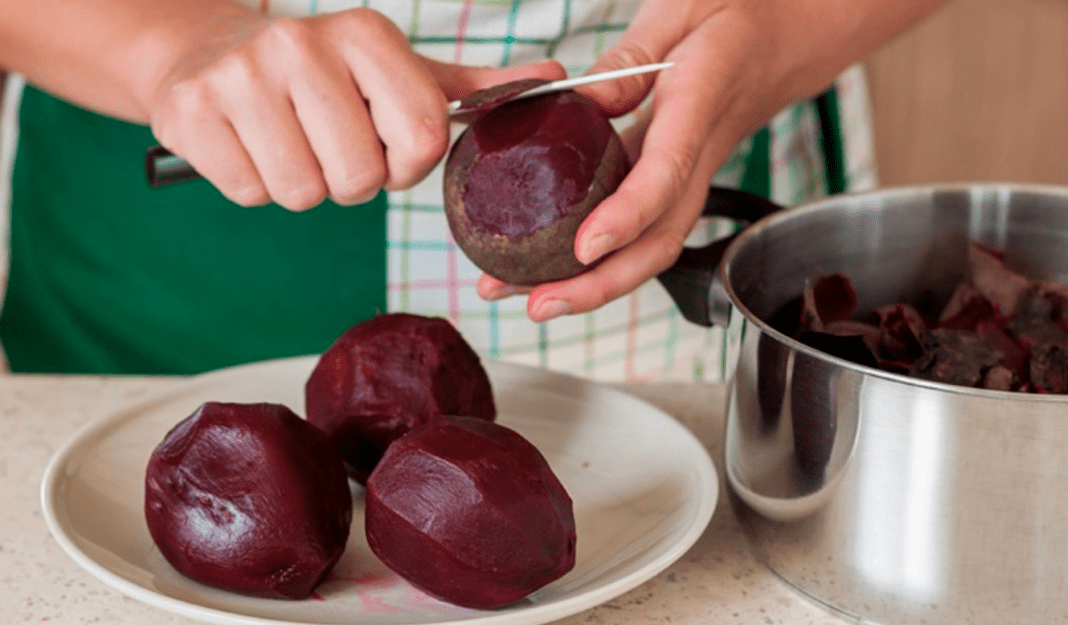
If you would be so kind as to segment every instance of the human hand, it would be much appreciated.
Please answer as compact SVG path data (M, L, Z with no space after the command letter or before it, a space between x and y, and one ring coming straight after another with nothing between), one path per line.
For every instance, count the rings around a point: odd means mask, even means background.
M755 111L742 84L760 80L755 74L761 70L748 60L755 55L761 39L753 34L750 16L715 9L722 3L688 2L680 9L678 2L647 1L622 39L601 57L592 72L666 60L676 63L656 76L640 76L594 85L581 90L612 116L631 111L643 101L656 80L651 108L644 112L645 133L623 138L632 152L633 168L616 192L599 205L583 223L574 242L577 259L588 264L604 257L601 263L577 277L528 289L517 289L486 275L479 281L479 294L490 299L520 292L529 293L528 314L535 321L592 310L632 290L673 263L701 211L711 179L741 138L759 125L764 115Z
M275 202L293 211L311 208L328 196L340 204L356 204L370 199L379 191L406 188L421 180L445 154L450 141L447 102L493 84L526 77L554 79L565 76L562 67L554 61L503 69L465 67L435 61L415 54L403 33L381 14L366 8L301 18L269 19L250 12L239 14L180 54L159 82L149 107L151 128L160 144L181 156L231 200L245 206Z
M629 292L669 267L677 258L703 207L710 181L741 139L757 130L786 105L824 90L841 70L939 5L944 0L918 0L904 4L877 0L772 0L761 2L737 0L646 0L621 40L601 57L590 73L646 63L672 61L676 64L654 77L636 76L581 89L612 116L633 110L654 90L634 167L614 194L604 200L585 220L577 233L574 252L582 263L602 262L574 278L521 289L483 275L477 292L488 300L526 292L528 317L537 322L565 314L587 312Z

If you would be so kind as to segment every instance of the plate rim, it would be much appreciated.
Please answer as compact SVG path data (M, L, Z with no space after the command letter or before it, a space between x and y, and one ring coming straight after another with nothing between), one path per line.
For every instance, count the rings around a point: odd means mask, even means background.
M333 622L292 621L238 613L204 605L153 590L127 579L94 559L63 529L55 499L59 497L67 468L75 460L81 461L89 447L108 430L120 427L154 405L258 368L314 366L319 355L304 355L260 361L223 368L183 378L172 388L147 395L91 420L75 430L50 458L41 478L40 501L43 517L50 533L67 556L102 583L147 605L182 616L219 625L345 625ZM640 397L608 384L534 366L482 358L491 380L497 375L526 376L531 384L562 383L569 387L594 388L599 392L640 405L648 412L664 419L696 451L694 455L703 461L693 466L694 473L707 494L694 509L689 525L677 540L651 563L628 572L617 579L588 591L554 601L507 612L488 611L470 618L419 622L415 625L538 625L571 616L609 601L641 585L672 565L694 545L707 528L717 507L721 489L718 473L707 449L692 431L663 409Z

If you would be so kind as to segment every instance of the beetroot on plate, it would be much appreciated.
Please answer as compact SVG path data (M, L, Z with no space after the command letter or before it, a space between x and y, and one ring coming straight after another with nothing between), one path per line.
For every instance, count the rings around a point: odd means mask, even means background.
M492 421L497 415L490 382L478 356L457 330L445 319L402 313L380 315L357 324L345 332L322 355L305 386L307 419L327 432L348 463L350 474L363 483L390 443L416 425L436 421L446 414L464 415Z
M574 247L578 228L589 213L619 186L630 166L621 140L607 117L591 100L572 91L562 91L504 103L479 117L459 136L446 161L444 180L445 207L450 229L457 243L473 263L488 274L514 285L531 285L575 276L588 268L575 258Z
M145 513L150 535L164 557L180 573L206 585L250 595L293 599L306 598L342 556L350 530L353 504L343 461L324 434L282 405L208 402L170 431L150 456L145 478Z
M466 417L449 417L437 423L417 427L391 445L368 480L365 501L366 536L371 548L389 568L423 591L459 606L491 610L513 603L566 574L574 566L576 534L571 499L540 452L517 432L495 423Z

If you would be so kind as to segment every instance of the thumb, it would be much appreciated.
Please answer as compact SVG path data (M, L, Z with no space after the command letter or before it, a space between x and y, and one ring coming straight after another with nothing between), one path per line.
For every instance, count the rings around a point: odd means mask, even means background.
M534 78L540 78L548 80L558 80L566 77L566 72L561 64L554 60L545 60L530 64L500 68L466 66L442 62L430 59L423 59L441 88L447 100L460 100L478 90L515 80Z
M647 64L662 62L677 42L680 24L673 23L678 16L655 15L648 8L657 3L643 3L643 7L620 39L600 56L587 73L591 74L622 69ZM584 95L595 101L607 115L616 116L630 112L644 100L655 82L658 73L648 73L586 85L577 89Z

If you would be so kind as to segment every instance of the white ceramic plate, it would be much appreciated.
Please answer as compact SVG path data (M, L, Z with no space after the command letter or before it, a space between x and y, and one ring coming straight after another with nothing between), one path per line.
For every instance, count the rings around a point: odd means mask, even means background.
M574 500L577 528L577 560L574 570L521 602L497 611L478 611L450 605L419 592L383 566L366 545L362 522L362 490L357 489L351 538L342 559L310 600L292 601L253 598L213 589L188 580L169 566L152 543L143 516L143 479L148 457L169 429L206 401L279 402L303 414L303 385L317 359L308 357L258 363L194 377L177 389L89 425L58 451L45 472L41 499L47 524L59 544L79 565L107 584L139 600L182 615L225 625L245 624L386 625L442 623L471 625L530 625L560 619L605 602L641 584L674 562L697 540L711 518L718 494L718 480L710 457L695 437L668 414L627 394L567 376L519 366L487 362L499 413L498 421L520 432L541 450Z

